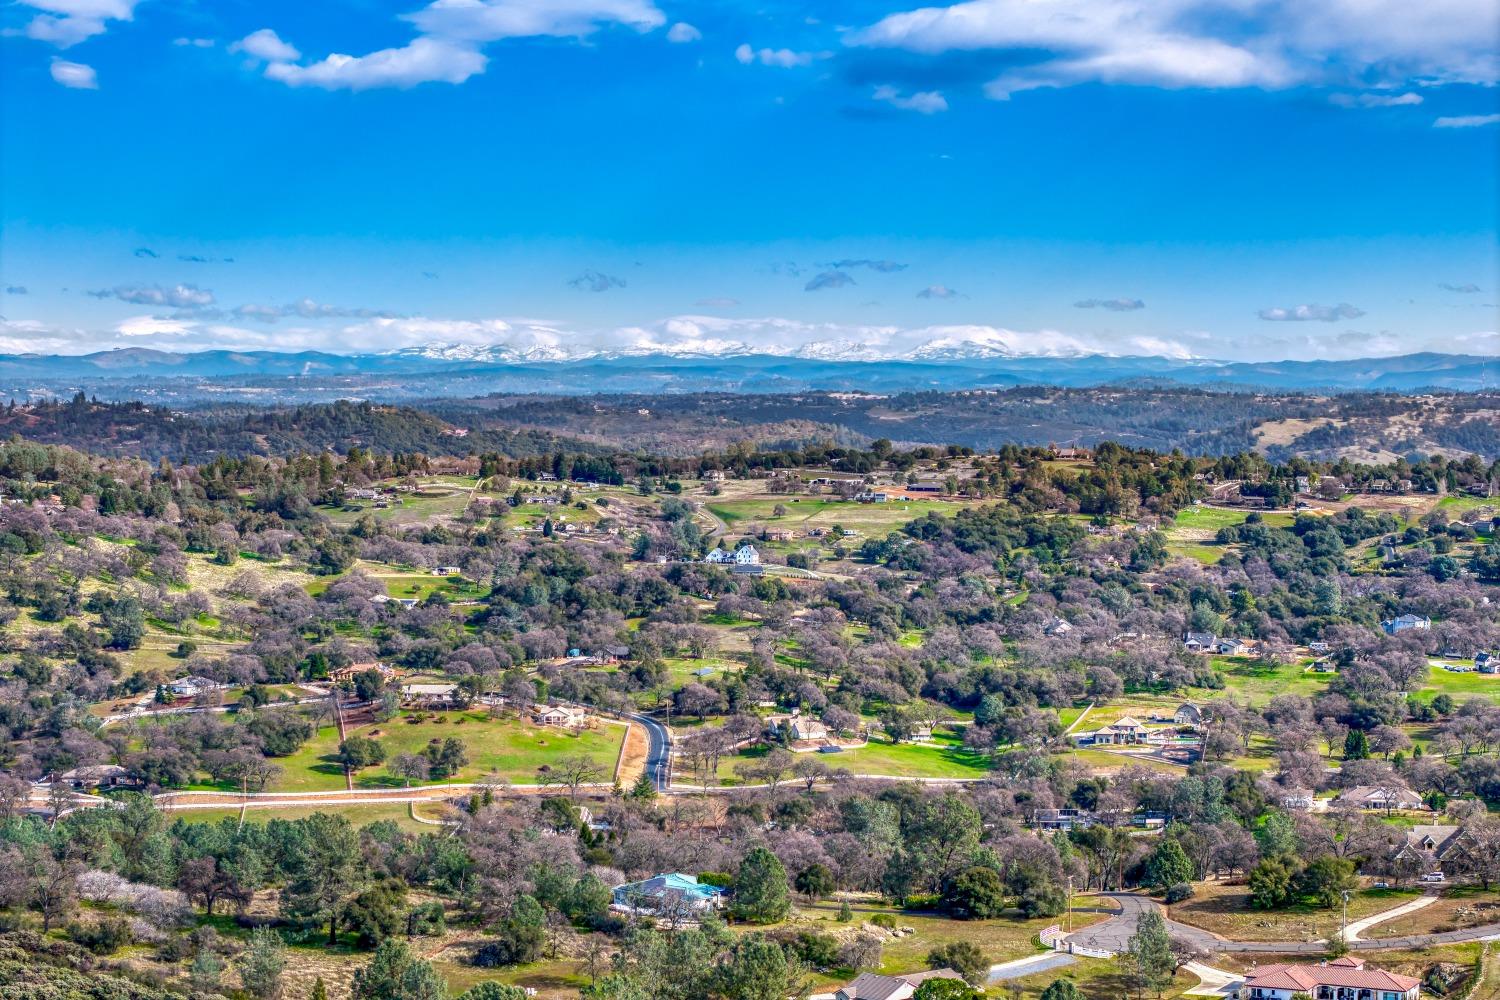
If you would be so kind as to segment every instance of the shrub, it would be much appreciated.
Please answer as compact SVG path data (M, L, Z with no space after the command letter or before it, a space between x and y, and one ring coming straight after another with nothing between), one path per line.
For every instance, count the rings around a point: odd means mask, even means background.
M1188 883L1183 882L1171 885L1167 890L1165 897L1165 902L1170 905L1190 898L1195 894L1192 885Z
M113 916L104 918L94 923L78 923L70 924L67 929L67 936L74 942L97 954L105 955L112 954L131 942L132 938L129 926L123 918Z

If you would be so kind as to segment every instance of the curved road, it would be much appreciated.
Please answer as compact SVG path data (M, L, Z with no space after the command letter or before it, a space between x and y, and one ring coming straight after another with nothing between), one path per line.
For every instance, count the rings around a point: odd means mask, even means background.
M1150 909L1161 909L1151 898L1132 893L1108 893L1121 907L1121 913L1103 922L1075 932L1067 938L1067 942L1084 947L1117 953L1126 951L1140 918ZM1317 955L1327 954L1327 947L1323 941L1298 941L1270 942L1230 940L1205 930L1168 919L1166 923L1169 934L1206 952ZM1500 923L1448 932L1373 940L1348 941L1348 947L1355 951L1365 951L1418 948L1434 945L1467 942L1500 936Z
M658 793L666 793L670 791L671 781L670 736L666 728L659 722L645 715L636 714L628 717L643 726L648 736L649 748L644 773L651 775L655 787Z

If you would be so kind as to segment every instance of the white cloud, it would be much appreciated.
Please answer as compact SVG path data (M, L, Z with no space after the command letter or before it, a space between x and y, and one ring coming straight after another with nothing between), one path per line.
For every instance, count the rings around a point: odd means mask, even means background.
M643 33L661 27L666 21L665 15L648 0L437 0L422 10L404 17L424 34L455 40L483 43L518 37L584 37L607 25L624 25Z
M987 95L998 100L1026 90L1096 82L1180 88L1286 87L1301 84L1393 86L1410 83L1493 83L1500 75L1500 60L1493 46L1493 0L1434 0L1414 5L1405 0L1082 0L969 0L946 7L926 7L893 14L844 37L851 46L900 49L936 57L947 52L1012 51L1029 55L986 85Z
M1500 114L1487 114L1483 115L1447 116L1437 118L1434 122L1434 128L1469 128L1480 127L1500 123Z
M262 28L228 46L230 52L243 52L262 61L274 63L295 61L301 58L300 51L280 38L276 32L269 28Z
M897 108L916 111L925 115L929 115L948 110L948 103L939 91L922 91L904 97L896 88L889 86L878 86L873 93L873 99L886 102Z
M474 48L428 37L419 37L404 47L382 50L358 57L334 53L320 61L305 66L293 63L272 63L265 71L266 77L293 86L315 86L330 90L347 89L356 91L381 87L407 88L428 82L460 83L485 70L488 58Z
M211 48L217 43L211 38L199 38L179 37L173 40L173 46L184 47Z
M115 331L123 337L169 336L182 337L194 332L196 325L188 321L147 315L129 318L116 325Z
M66 88L98 90L96 71L89 65L54 58L51 63L50 71L53 80Z
M685 22L677 22L671 26L667 33L668 41L677 44L682 44L694 42L701 40L703 34L694 26Z
M1129 345L1134 351L1142 355L1166 357L1181 360L1188 360L1195 356L1191 349L1179 342L1153 337L1137 337L1130 340Z
M485 71L488 61L481 46L507 38L534 37L585 37L608 25L624 25L644 34L665 24L665 15L648 0L436 0L423 9L402 18L416 26L420 34L408 44L357 56L336 52L308 65L300 63L300 53L266 28L236 44L269 63L264 76L291 86L314 86L332 90L362 90L383 87L409 88L427 82L458 84ZM266 36L259 52L249 44L259 36Z
M1366 314L1363 310L1347 303L1341 303L1335 306L1326 306L1315 304L1305 304L1292 307L1276 307L1259 310L1257 314L1261 320L1285 322L1301 322L1305 321L1334 322L1341 320L1358 318Z
M647 355L656 353L755 354L783 357L862 360L935 359L958 357L1048 357L1153 355L1182 359L1205 357L1262 360L1271 357L1346 358L1429 350L1481 354L1500 352L1500 337L1494 330L1444 331L1426 336L1350 330L1313 323L1280 325L1286 337L1235 338L1201 330L1138 336L1101 332L1077 333L1050 328L1023 330L988 324L901 325L872 323L814 322L775 316L740 318L690 313L629 325L574 328L553 320L525 317L465 319L363 315L357 310L320 311L274 326L242 327L216 320L215 314L135 315L102 329L63 328L28 319L0 320L0 353L77 354L122 347L152 347L181 352L214 349L367 353L422 348L443 356L519 360L562 360L614 355Z
M90 296L101 299L113 298L132 304L170 307L180 309L202 309L214 304L215 298L211 290L198 288L195 284L180 284L167 288L155 284L142 286L117 286L113 288L86 292Z
M1412 92L1398 94L1363 93L1359 94L1336 93L1329 97L1329 102L1337 106L1348 108L1371 108L1421 105L1424 101L1422 95Z
M115 20L128 21L132 19L134 8L141 0L22 0L22 5L40 12L26 25L25 34L30 38L66 48L105 32L109 21Z
M735 57L741 64L746 65L758 62L762 65L783 68L792 68L809 65L817 58L822 58L821 54L794 51L790 49L777 49L763 48L756 50L746 43L742 43L734 52Z
M939 283L924 288L916 293L916 297L927 299L949 299L962 296L955 290Z
M359 307L340 307L305 298L283 305L255 304L243 304L232 310L235 317L273 324L283 318L296 317L307 319L332 318L352 318L389 317L394 314L385 311Z

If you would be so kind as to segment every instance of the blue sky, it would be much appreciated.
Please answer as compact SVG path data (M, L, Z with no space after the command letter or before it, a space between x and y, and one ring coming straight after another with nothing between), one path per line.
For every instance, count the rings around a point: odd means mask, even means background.
M747 350L879 358L963 352L1164 354L1221 358L1356 357L1432 349L1496 355L1500 8L1491 0L982 0L925 8L895 0L819 4L600 0L319 0L21 0L0 10L1 352L75 353L115 347L385 350L433 343L490 346L537 358L617 350Z

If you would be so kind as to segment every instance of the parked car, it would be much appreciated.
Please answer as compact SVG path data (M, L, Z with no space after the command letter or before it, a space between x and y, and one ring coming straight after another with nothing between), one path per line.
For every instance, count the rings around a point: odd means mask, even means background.
M1422 881L1428 883L1439 883L1445 881L1445 874L1440 871L1429 873L1423 876Z
M1387 889L1391 888L1390 883L1386 881L1375 881L1372 886L1373 889Z

